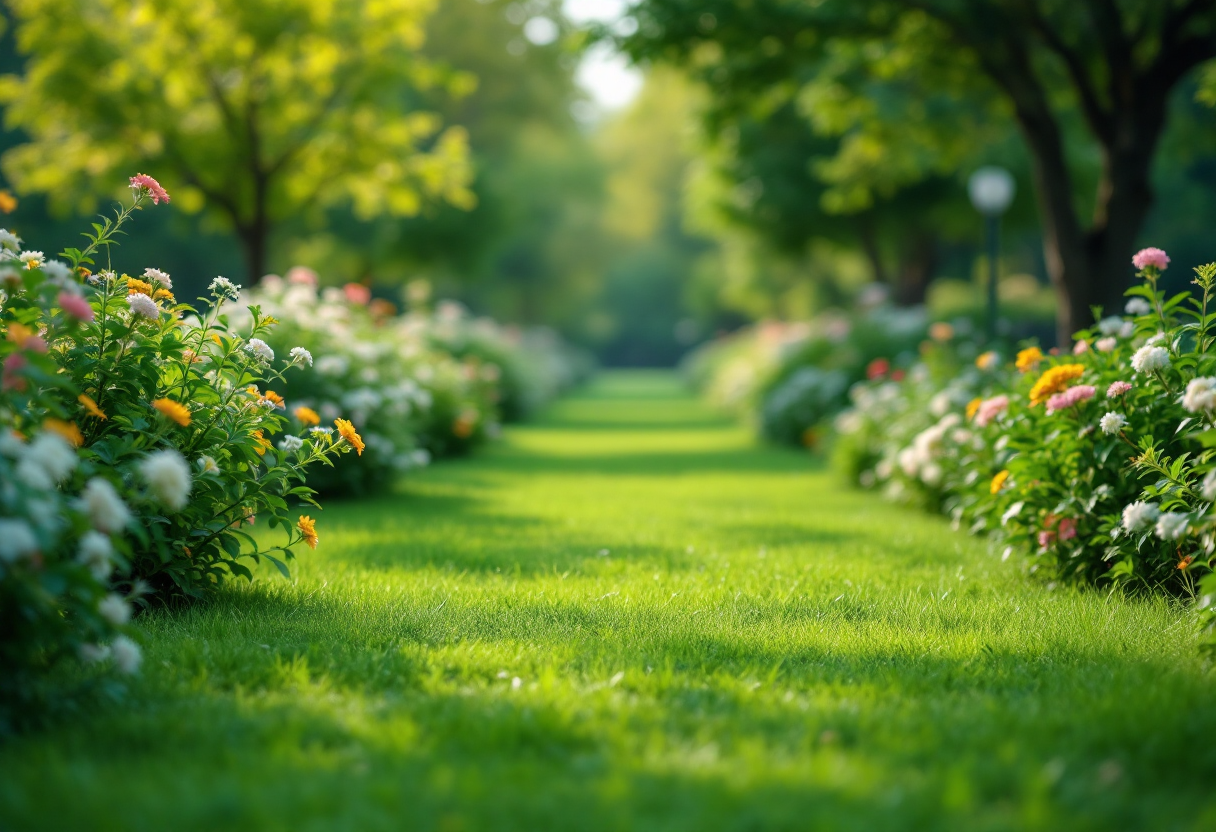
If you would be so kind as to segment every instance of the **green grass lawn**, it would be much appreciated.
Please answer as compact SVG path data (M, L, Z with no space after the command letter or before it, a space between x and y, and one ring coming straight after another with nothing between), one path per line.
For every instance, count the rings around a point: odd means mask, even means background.
M380 499L331 504L320 516L321 549L302 552L293 582L266 573L256 585L235 585L212 604L146 616L146 663L124 706L108 706L0 747L0 830L317 830L793 830L1216 829L1216 688L1184 609L1170 603L1048 588L942 522L851 491L802 453L754 446L746 431L716 418L666 374L611 373L476 458L437 465Z

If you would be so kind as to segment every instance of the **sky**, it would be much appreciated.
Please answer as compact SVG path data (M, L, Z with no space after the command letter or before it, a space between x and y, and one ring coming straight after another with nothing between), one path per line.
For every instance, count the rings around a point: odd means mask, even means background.
M636 95L642 84L641 72L628 64L627 59L604 44L600 44L588 51L582 61L576 75L577 80L588 92L597 105L604 110L616 110L628 104ZM564 10L569 19L576 24L595 22L612 22L618 20L628 5L627 0L564 0Z

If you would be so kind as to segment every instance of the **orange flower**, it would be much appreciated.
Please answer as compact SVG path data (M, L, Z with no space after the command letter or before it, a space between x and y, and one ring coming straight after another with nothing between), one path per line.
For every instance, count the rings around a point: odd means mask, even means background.
M134 294L138 293L153 297L154 288L151 284L135 278L128 278L127 283L127 287L129 294Z
M315 526L315 522L311 517L304 515L298 519L297 527L301 533L303 541L311 548L316 550L319 540Z
M994 495L1000 492L1010 475L1009 470L1002 470L995 475L992 480L990 486L990 493Z
M302 423L309 426L315 426L320 424L320 416L312 409L308 407L301 406L296 408L293 412L296 418Z
M74 423L54 418L47 418L43 424L43 428L57 434L66 440L75 447L80 447L84 442L84 437Z
M26 342L35 337L37 333L32 329L16 321L8 322L7 329L7 334L8 340L20 346L24 346Z
M103 420L108 418L104 412L100 409L95 401L89 396L85 394L78 395L78 401L85 409L88 414Z
M166 300L170 303L175 303L175 297L170 290L162 288L157 288L152 296L154 300Z
M259 429L254 431L252 435L257 443L255 450L259 456L265 456L266 450L272 447L272 442L264 436L263 430Z
M987 370L994 369L997 365L999 358L998 354L994 351L988 351L979 355L975 360L976 367L982 370Z
M342 419L336 419L334 423L341 437L347 441L356 451L360 457L365 448L365 444L350 421Z
M152 406L166 417L181 426L189 426L191 422L191 415L189 409L185 406L175 401L165 398L161 398L152 402Z
M263 397L273 403L276 407L285 408L285 402L283 398L273 390L267 390Z
M932 339L939 342L949 341L954 335L954 329L949 323L943 322L936 322L929 327L929 334Z
M1015 365L1018 370L1024 373L1034 369L1043 358L1043 353L1037 346L1021 350L1017 355Z
M469 438L473 433L475 429L478 415L475 411L466 410L461 412L453 424L452 431L455 436L462 439Z
M971 420L975 415L983 401L981 397L976 397L967 404L965 412L967 420Z
M18 207L18 201L9 190L0 190L0 213L10 214Z

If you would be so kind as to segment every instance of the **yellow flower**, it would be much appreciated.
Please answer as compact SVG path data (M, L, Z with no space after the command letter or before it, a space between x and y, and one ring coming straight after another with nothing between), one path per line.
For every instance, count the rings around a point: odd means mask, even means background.
M315 522L311 517L304 515L299 518L297 526L302 535L303 541L311 548L316 550L319 540L315 527Z
M350 421L342 419L336 419L334 423L341 437L347 441L356 451L360 457L365 448L365 444Z
M320 417L314 410L308 407L300 406L293 411L296 418L302 423L309 426L315 426L320 424Z
M268 400L278 407L285 407L285 402L283 398L273 390L267 390L264 395L264 398Z
M15 321L10 321L7 326L7 334L8 340L22 347L29 339L35 337L36 333L33 329Z
M998 354L994 351L987 351L978 356L975 361L976 367L982 370L989 370L995 368L999 359Z
M1002 470L995 475L992 480L990 486L990 493L994 495L1001 491L1010 474L1009 470Z
M1017 355L1015 365L1018 370L1024 373L1033 370L1043 358L1043 353L1037 346L1021 350Z
M1085 369L1083 365L1077 364L1065 364L1047 369L1032 388L1029 397L1032 405L1036 405L1067 388L1071 382L1082 376Z
M968 420L972 419L978 410L983 400L981 397L976 397L967 404L965 413Z
M185 406L175 401L165 398L161 398L152 402L153 407L168 418L179 425L184 427L190 425L191 421L191 415L189 409Z
M929 327L929 334L932 339L939 342L944 342L950 340L954 334L954 329L949 323L943 322L936 322Z
M43 428L60 436L76 447L80 447L84 442L83 436L77 427L73 422L69 422L54 418L47 418L43 424Z
M157 288L152 296L154 300L166 300L170 303L175 303L175 298L171 291L163 288Z
M17 199L7 190L0 190L0 213L9 214L16 210L18 203Z
M129 294L133 294L138 293L153 297L154 288L151 284L135 278L128 278L127 283L127 287Z
M85 409L88 414L103 420L108 418L104 412L100 409L95 401L89 396L85 394L78 395L78 401Z
M252 435L257 444L255 450L259 456L264 456L268 448L272 447L272 442L264 436L263 430L259 429L254 431Z
M223 343L218 333L210 333L211 340L217 345L223 347Z

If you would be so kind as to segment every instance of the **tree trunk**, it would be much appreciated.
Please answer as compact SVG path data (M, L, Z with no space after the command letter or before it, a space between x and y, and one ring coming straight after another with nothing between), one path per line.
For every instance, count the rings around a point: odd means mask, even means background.
M937 264L937 243L933 235L921 232L913 234L903 247L898 268L894 290L894 302L900 306L912 306L925 304L927 289Z
M247 272L244 286L249 287L256 286L266 273L267 230L265 221L260 221L238 227L238 236L242 246Z

